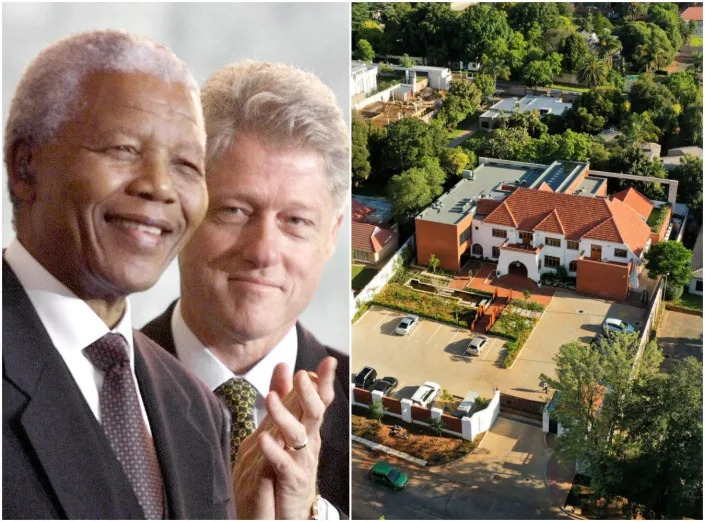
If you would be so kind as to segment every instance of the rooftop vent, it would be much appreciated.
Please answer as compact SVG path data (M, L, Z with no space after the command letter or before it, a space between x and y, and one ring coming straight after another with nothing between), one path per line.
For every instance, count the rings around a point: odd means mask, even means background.
M471 180L474 180L475 178L475 174L473 170L464 170L463 173L463 178Z

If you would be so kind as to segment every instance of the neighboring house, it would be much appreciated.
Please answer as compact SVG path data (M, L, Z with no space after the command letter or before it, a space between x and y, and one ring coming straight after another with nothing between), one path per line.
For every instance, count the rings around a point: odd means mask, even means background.
M438 256L444 269L457 271L471 257L497 261L497 276L513 273L539 282L541 274L562 265L576 278L578 291L588 294L616 300L626 299L629 287L638 285L637 277L644 254L652 242L652 233L647 221L654 210L655 204L633 189L624 190L610 198L606 197L606 178L588 176L588 163L557 161L550 166L484 158L480 158L480 165L418 216L415 221L416 229L417 261L426 265L431 254Z
M613 129L605 129L597 135L604 139L605 143L609 143L618 137L622 135L621 131Z
M353 260L365 263L375 264L392 254L398 249L399 235L397 231L368 221L375 221L376 209L352 199L352 226L351 243Z
M689 7L681 13L681 19L689 23L692 19L696 22L697 28L695 34L699 36L703 36L703 8L701 4L700 6L696 7Z
M397 70L407 71L409 76L408 84L409 83L413 85L417 82L417 76L428 77L428 86L434 89L448 91L452 80L452 75L450 69L446 67L442 67L421 65L416 65L410 68L406 68L399 65L391 65Z
M689 293L699 295L703 295L703 252L702 229L701 225L693 251L693 255L691 267L693 271L689 287Z
M371 93L377 90L377 82L378 66L373 64L369 64L359 61L352 61L351 68L350 93L350 97L363 99Z
M564 102L559 98L544 96L536 96L530 95L520 99L515 97L504 99L495 104L480 116L479 120L481 129L493 129L501 117L509 117L514 111L525 112L537 111L541 117L547 114L563 115L563 112L571 108L573 104Z
M645 155L651 160L658 160L660 156L661 152L661 145L657 143L651 142L646 142L641 144L640 148Z
M669 149L666 157L662 157L661 160L665 169L670 170L681 165L681 158L688 154L698 157L702 159L703 155L703 151L702 147L692 146L681 147Z

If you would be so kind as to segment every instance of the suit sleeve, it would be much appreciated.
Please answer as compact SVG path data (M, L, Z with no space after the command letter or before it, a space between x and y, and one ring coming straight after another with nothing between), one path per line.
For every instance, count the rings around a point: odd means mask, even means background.
M230 441L231 416L229 411L219 403L219 407L221 414L222 423L221 428L221 449L223 457L223 461L226 463L227 479L230 484L233 484L232 471L232 467L230 451L231 446ZM228 510L228 517L233 521L236 517L236 512L233 495L231 494L227 512ZM231 486L230 491L232 492L233 488Z

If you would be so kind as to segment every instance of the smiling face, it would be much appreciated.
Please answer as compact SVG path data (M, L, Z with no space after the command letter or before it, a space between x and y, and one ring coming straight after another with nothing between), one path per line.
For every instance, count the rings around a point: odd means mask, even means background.
M342 216L337 212L327 185L323 163L318 153L307 149L267 147L253 136L241 136L208 167L207 181L210 201L206 218L179 257L181 280L182 313L186 321L202 342L210 346L261 340L270 348L286 333L312 298L320 279L324 263L332 253Z
M133 292L145 290L152 286L203 218L207 204L204 174L204 132L196 94L181 84L168 84L151 75L102 72L85 76L77 98L82 104L73 117L62 124L54 137L45 144L25 149L25 160L15 160L16 170L26 169L30 173L31 183L15 182L14 190L18 197L17 229L19 240L40 263L82 299L116 300Z

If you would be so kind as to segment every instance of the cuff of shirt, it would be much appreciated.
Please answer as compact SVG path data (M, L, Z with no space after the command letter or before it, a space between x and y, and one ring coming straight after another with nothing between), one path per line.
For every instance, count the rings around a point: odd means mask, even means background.
M322 497L319 497L317 504L319 515L319 520L340 520L340 515L337 509L328 501Z

